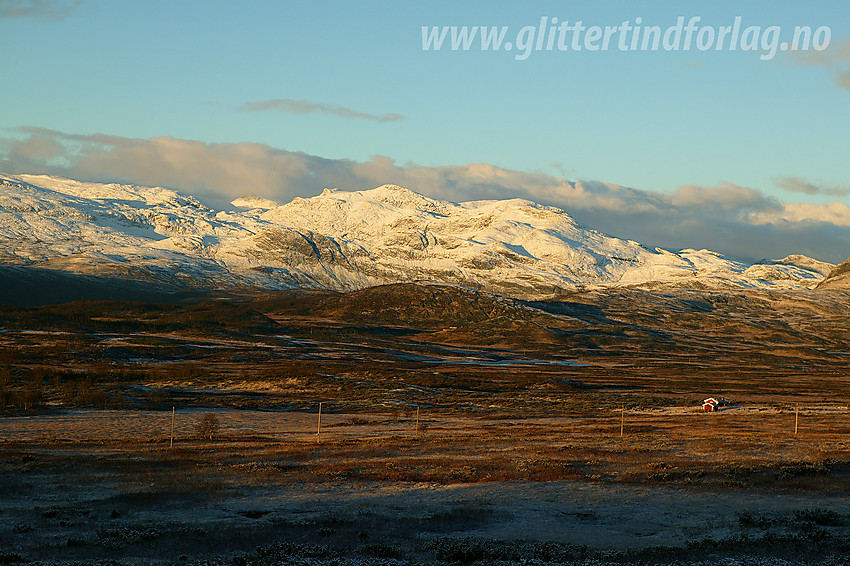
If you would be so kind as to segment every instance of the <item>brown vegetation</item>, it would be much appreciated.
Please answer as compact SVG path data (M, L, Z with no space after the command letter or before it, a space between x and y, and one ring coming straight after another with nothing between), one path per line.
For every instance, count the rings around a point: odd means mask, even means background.
M731 501L724 511L736 529L717 533L703 525L688 528L740 552L825 561L843 550L850 508L832 494L850 492L850 388L845 357L850 341L844 320L850 295L835 292L587 291L547 303L522 303L448 286L429 287L410 284L344 294L295 292L240 297L182 306L98 302L0 310L0 489L7 527L0 528L1 561L115 558L131 554L168 560L210 558L205 537L220 537L223 524L236 528L223 553L229 562L278 563L285 556L307 559L356 557L360 563L394 560L455 562L534 560L561 564L601 559L617 562L703 557L710 543L688 547L678 538L663 539L672 547L652 555L651 544L632 542L627 553L599 547L521 545L492 538L443 537L437 523L462 533L505 522L493 508L470 504L455 512L444 503L405 519L394 514L338 518L324 506L302 525L276 508L269 493L300 494L308 484L333 501L345 491L436 485L435 490L481 489L495 497L518 482L541 490L552 481L572 489L639 490L656 498L670 490L708 499L731 489L745 500L755 494L796 493L796 499L769 515ZM244 505L245 497L259 505L219 518L218 528L199 519L214 505ZM598 536L605 522L580 509L561 518L570 529L581 523ZM139 514L175 505L182 509L180 517L142 525ZM41 489L61 505L34 511L20 498L35 497ZM706 396L724 396L732 402L715 414L698 412ZM171 407L176 407L175 448L170 449ZM321 435L315 434L318 402L323 408ZM613 508L605 520L628 520ZM76 508L74 500L89 500L90 510Z

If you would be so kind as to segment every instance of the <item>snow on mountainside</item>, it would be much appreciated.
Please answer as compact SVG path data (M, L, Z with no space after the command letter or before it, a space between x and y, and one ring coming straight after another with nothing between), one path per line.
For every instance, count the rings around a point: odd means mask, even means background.
M321 195L281 205L259 197L244 197L233 201L234 210L216 211L172 190L131 185L88 183L53 177L29 175L0 175L0 264L29 266L194 286L310 287L346 290L387 283L420 280L454 283L515 297L538 298L581 286L639 285L661 284L688 287L814 287L834 266L801 255L747 265L707 250L684 250L676 253L605 235L576 223L565 211L520 199L456 203L434 200L393 184L354 193L326 189Z
M818 285L817 289L850 289L850 258L834 268L829 272L824 280Z

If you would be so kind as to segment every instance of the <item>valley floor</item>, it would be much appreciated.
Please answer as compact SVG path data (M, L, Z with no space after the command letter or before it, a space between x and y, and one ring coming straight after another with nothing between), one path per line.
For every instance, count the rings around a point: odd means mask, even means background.
M421 414L417 430L415 416L386 413L324 414L319 435L317 413L187 408L176 413L173 446L170 411L98 410L82 409L0 420L0 558L4 563L237 564L634 564L709 564L843 564L850 548L850 470L845 459L850 435L850 410L835 406L804 413L803 426L795 437L792 429L794 414L759 406L704 415L691 408L628 412L620 437L620 415L509 420ZM213 440L198 439L198 427L207 414L215 414L220 428Z
M410 564L847 564L850 551L850 338L846 322L850 293L610 289L582 291L545 303L515 301L452 286L404 284L340 294L309 291L196 298L183 303L85 302L35 307L0 307L0 564ZM726 397L730 402L714 414L699 411L705 397Z

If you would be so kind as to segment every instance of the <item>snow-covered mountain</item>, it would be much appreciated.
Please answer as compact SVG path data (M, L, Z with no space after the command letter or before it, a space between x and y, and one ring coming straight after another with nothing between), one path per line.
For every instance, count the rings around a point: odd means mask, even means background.
M835 267L817 287L819 289L850 289L850 258Z
M321 195L280 205L263 198L245 197L233 201L231 210L214 211L193 198L168 189L130 185L89 183L47 176L0 174L0 265L29 266L197 287L260 286L270 288L308 287L347 290L387 283L420 280L455 283L513 297L540 298L582 286L669 285L688 287L813 287L835 266L800 255L748 265L707 250L683 250L675 253L606 235L578 224L564 211L520 199L456 203L434 200L393 184L357 192L325 190Z

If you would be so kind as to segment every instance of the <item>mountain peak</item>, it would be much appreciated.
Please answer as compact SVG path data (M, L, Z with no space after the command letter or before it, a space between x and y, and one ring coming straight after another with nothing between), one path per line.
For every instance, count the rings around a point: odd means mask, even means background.
M416 209L426 211L437 211L452 203L450 203L433 199L411 190L394 184L385 184L377 188L349 193L338 193L341 194L358 195L364 199L378 203L392 208L403 209Z
M388 283L425 281L455 284L496 294L525 298L545 298L574 288L658 284L680 286L789 288L809 288L823 278L821 262L798 256L749 266L708 250L663 251L649 249L638 242L612 237L577 224L566 212L522 199L473 201L457 203L430 198L393 183L362 191L327 189L315 197L294 199L283 206L261 197L241 197L231 202L236 210L216 212L198 205L195 199L169 189L110 184L86 183L49 176L5 176L0 198L0 248L0 265L32 266L93 274L122 273L132 278L167 278L193 285L210 286L248 285L275 288L297 287L350 290Z
M281 205L278 202L254 195L246 195L233 200L231 203L234 207L246 209L271 209Z

